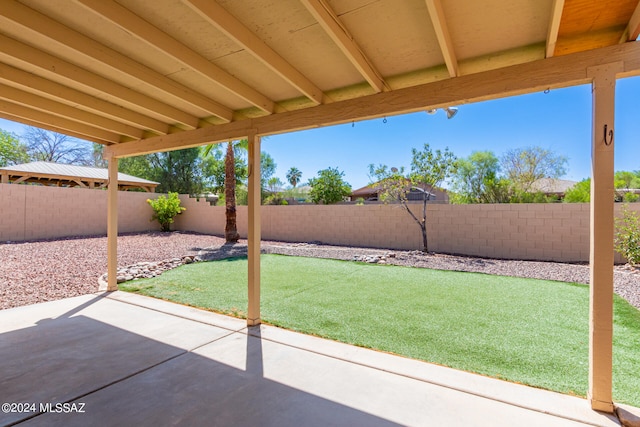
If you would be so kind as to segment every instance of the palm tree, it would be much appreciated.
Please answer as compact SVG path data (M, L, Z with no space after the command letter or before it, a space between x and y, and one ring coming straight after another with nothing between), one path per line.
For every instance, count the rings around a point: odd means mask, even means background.
M288 172L287 171L286 177L289 183L295 188L297 184L298 182L299 184L302 174L302 172L295 167L291 167Z
M226 219L225 230L225 239L227 243L236 243L239 239L239 234L237 230L236 213L236 190L235 161L233 142L229 140L225 158L225 215Z
M225 239L227 243L236 243L239 239L239 234L237 230L236 211L236 174L235 149L247 149L248 145L248 140L243 140L234 142L229 140L224 161L225 171L224 185L225 191L225 216L226 220L225 227ZM203 150L203 155L206 156L212 151L214 144L210 144Z

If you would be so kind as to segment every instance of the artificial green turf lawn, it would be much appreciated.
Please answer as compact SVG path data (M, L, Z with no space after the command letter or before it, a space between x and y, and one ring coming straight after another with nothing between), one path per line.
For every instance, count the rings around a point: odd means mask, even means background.
M489 275L392 266L384 266L332 260L274 255L261 255L261 312L263 321L286 328L366 347L378 349L456 368L557 391L585 396L588 385L588 322L589 290L587 285ZM186 265L155 278L121 284L121 289L220 312L243 316L247 305L247 258L236 258L219 261ZM640 311L615 296L614 376L614 400L640 407Z

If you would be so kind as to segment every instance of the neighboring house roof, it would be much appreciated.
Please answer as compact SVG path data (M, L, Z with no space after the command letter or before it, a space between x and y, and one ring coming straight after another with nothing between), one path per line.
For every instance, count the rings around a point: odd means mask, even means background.
M353 191L350 196L352 200L360 197L365 198L375 196L377 197L378 193L382 190L382 186L378 183L374 183L369 185L362 187ZM428 185L419 185L417 186L413 186L411 190L415 190L427 192L432 195L436 195L439 191L441 193L445 193L448 191L437 187L432 189L430 192L427 189Z
M361 197L365 197L369 195L376 194L381 190L381 186L377 185L377 186L373 185L368 185L352 191L352 192L350 196L353 198Z
M577 181L557 179L551 178L542 178L532 183L531 190L534 191L538 191L547 194L565 194L567 190L571 188L577 184Z
M0 168L0 175L2 175L2 182L10 182L16 183L27 182L35 182L47 185L93 187L101 187L105 186L108 180L108 169L102 168L55 163L49 162L39 161L29 163L10 166ZM160 183L118 172L118 179L119 188L124 190L132 188L141 188L152 193Z

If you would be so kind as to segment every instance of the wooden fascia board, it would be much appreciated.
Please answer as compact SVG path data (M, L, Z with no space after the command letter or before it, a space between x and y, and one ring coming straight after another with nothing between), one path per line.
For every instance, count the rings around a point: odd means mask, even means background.
M110 117L116 120L160 134L165 134L169 133L169 125L163 122L111 103L99 99L79 91L2 63L0 63L0 79L31 90L46 94L51 97L61 100L74 107L92 111L102 115Z
M344 26L340 23L339 19L335 13L324 0L301 0L302 3L314 17L329 36L353 65L377 93L388 90L388 86L378 71L373 66Z
M185 45L124 7L112 1L98 0L76 0L87 8L137 37L154 48L168 55L197 72L221 87L253 105L268 113L272 113L274 109L274 102L259 92L225 71Z
M311 100L318 104L322 104L324 94L320 89L245 26L215 1L205 0L184 0L192 9L226 35L244 48L264 64Z
M553 2L546 43L546 57L549 58L554 56L556 44L558 36L562 14L564 6L565 0L554 0Z
M198 118L169 105L86 70L76 65L1 34L0 35L0 44L2 48L2 53L18 60L39 68L47 73L51 73L87 87L104 93L157 115L164 117L169 121L174 121L190 128L196 128L198 124Z
M442 5L440 0L425 0L438 42L450 76L453 77L459 75L458 68L458 63L453 45L448 28Z
M105 148L105 153L111 153L117 158L190 147L244 137L252 132L261 135L275 134L372 118L480 101L550 89L588 83L591 79L587 74L587 68L597 65L620 61L625 64L621 76L640 75L640 43L627 43L563 56L555 57L493 70L438 81L426 84L308 108L300 110L240 121L110 146Z
M105 66L115 69L168 94L229 122L233 114L232 110L221 105L143 65L116 51L28 7L16 2L4 2L2 10L2 16L28 29L75 50L84 55L100 62Z

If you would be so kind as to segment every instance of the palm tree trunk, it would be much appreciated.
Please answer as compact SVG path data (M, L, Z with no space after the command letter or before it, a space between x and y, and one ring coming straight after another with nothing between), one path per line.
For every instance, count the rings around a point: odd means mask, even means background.
M234 243L238 241L240 237L237 230L236 215L236 198L235 189L236 185L235 168L235 160L232 140L229 141L225 158L225 214L226 218L225 233L225 240L229 243Z

